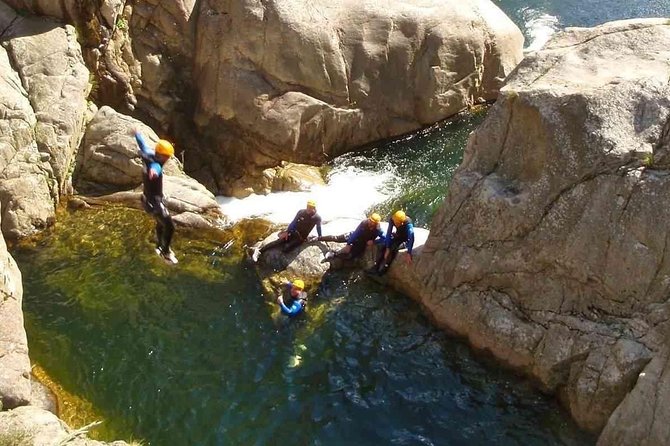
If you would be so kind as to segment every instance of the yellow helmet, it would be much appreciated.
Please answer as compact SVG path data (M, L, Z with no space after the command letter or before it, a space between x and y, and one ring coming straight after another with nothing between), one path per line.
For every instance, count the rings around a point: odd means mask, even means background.
M164 155L170 157L174 155L174 148L172 144L168 141L167 140L159 139L157 143L156 142L155 152L158 154Z
M392 219L394 223L396 226L400 225L405 222L406 218L407 218L405 212L401 210L399 210L393 214Z
M311 199L307 201L307 207L317 208L316 207L316 201L312 199Z
M381 217L377 212L373 213L369 216L369 220L377 224L381 222Z
M293 287L302 291L304 289L304 285L305 286L303 281L299 279L297 279L292 282Z

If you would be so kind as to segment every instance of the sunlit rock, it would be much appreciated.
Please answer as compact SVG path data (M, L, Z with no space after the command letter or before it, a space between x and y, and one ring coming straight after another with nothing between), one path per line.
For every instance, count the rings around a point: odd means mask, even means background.
M462 2L451 0L368 2L349 0L320 0L307 3L295 0L241 1L214 0L201 4L195 47L195 77L199 96L196 122L200 128L221 130L215 138L219 143L202 169L212 175L220 190L227 190L231 179L254 178L254 172L284 160L317 164L369 142L409 132L450 116L471 105L495 98L503 80L522 58L523 35L511 20L492 2L485 0ZM231 161L234 167L233 176L223 174ZM222 165L212 170L211 159Z
M272 274L284 277L288 280L299 278L303 280L313 288L317 288L323 276L329 271L346 268L357 268L364 269L372 266L381 247L368 247L360 259L350 260L334 259L328 262L324 261L325 254L329 251L335 252L344 247L346 243L311 241L303 244L285 254L280 247L265 251L261 256L259 262L261 269L262 275ZM387 273L389 284L402 290L414 284L412 269L406 260L407 252L403 248ZM340 219L323 225L322 230L323 235L337 235L354 231L361 221L353 219ZM414 260L420 255L424 243L428 236L428 230L420 228L415 228ZM273 233L256 246L262 246L277 239L278 231ZM382 223L382 227L386 232L386 223Z
M12 445L19 445L26 444L44 446L48 445L69 444L79 446L129 446L125 441L117 441L109 443L92 440L70 428L52 413L33 406L25 406L8 411L0 412L0 438Z
M557 392L580 426L602 434L601 444L667 444L667 424L657 421L670 411L670 400L662 398L665 382L660 374L666 362L656 359L668 349L670 266L666 252L670 230L670 178L667 174L670 145L670 22L664 18L609 23L592 29L571 28L553 38L543 50L528 55L513 74L483 124L471 135L462 163L451 182L449 194L433 220L430 236L416 264L416 286L406 290L426 307L437 322L468 338L474 346L491 351L496 357L538 378L548 391ZM648 370L644 381L637 376Z
M75 176L77 189L81 192L97 192L124 189L131 189L84 199L90 203L117 203L141 209L142 171L142 162L138 154L138 148L134 135L134 129L141 132L148 144L154 144L159 138L152 129L138 121L125 115L118 113L109 107L103 106L96 114L87 129ZM218 224L223 217L213 194L202 185L185 174L177 158L173 157L165 166L163 190L167 206L175 215L175 222L192 227L204 227Z
M3 26L3 47L0 51L0 107L3 116L0 122L0 202L3 208L3 222L2 231L5 237L16 239L33 233L52 224L59 193L68 189L74 155L81 139L88 91L88 71L83 62L74 28L43 18L30 18L19 16L4 4L0 4L0 22Z
M21 274L15 262L7 250L4 239L0 233L0 401L4 409L12 408L30 403L31 397L30 364L26 334L23 326L22 297L23 292Z

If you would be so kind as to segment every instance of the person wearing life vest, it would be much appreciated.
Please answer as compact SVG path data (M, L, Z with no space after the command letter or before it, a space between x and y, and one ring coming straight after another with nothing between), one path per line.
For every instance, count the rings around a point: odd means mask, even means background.
M168 262L177 263L175 255L170 246L174 231L174 224L165 204L163 194L163 166L174 154L174 146L166 140L160 138L154 147L150 147L139 132L135 131L134 135L139 148L139 154L143 163L143 193L141 199L145 211L154 217L156 221L156 252Z
M297 279L291 282L286 282L284 285L283 297L281 294L278 298L277 301L280 307L282 313L290 317L294 317L303 311L306 305L307 299L307 293L303 291L305 286L303 280Z
M352 260L361 256L365 251L366 247L376 243L381 244L385 241L384 235L380 226L381 216L377 213L372 213L367 219L363 220L353 232L336 236L325 236L316 238L319 241L327 241L346 242L346 246L336 252L330 251L325 254L324 261L328 261L334 258L339 258L347 260Z
M254 248L252 255L252 260L257 263L260 254L270 249L281 246L284 253L290 252L308 239L310 233L315 226L319 237L322 235L321 226L321 218L318 214L316 208L316 202L313 200L307 200L306 208L298 211L292 222L288 226L286 230L279 233L277 239L259 248Z
M372 270L379 275L385 274L395 258L398 252L403 246L406 247L408 254L406 261L409 265L412 261L412 249L414 242L414 230L411 218L406 215L404 211L399 210L392 215L393 216L389 219L387 232L385 238L385 248L380 254Z

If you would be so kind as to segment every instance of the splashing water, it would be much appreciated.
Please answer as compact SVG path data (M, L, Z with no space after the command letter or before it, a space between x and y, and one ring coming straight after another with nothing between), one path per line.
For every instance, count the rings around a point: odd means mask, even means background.
M542 49L551 38L559 30L559 22L557 17L547 14L531 8L523 8L522 13L525 24L525 33L530 44L523 50L526 52L533 52Z
M219 196L217 200L221 206L222 211L232 223L248 218L263 218L278 224L287 224L292 220L298 209L304 208L307 200L312 199L316 201L318 210L324 222L336 220L343 218L362 218L374 204L384 201L390 196L389 185L395 176L393 170L378 172L366 171L355 166L341 165L334 168L328 176L327 186L315 186L308 192L279 192L266 195L252 195L243 199Z

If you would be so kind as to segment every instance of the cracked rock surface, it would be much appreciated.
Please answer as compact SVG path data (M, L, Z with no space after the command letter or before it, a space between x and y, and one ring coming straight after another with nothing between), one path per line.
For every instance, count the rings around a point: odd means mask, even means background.
M665 18L615 22L588 29L570 28L556 36L542 51L528 55L507 82L485 122L470 137L463 162L452 181L448 195L432 223L430 236L415 267L419 284L406 283L405 290L422 303L438 323L468 338L474 346L491 351L498 358L538 379L546 390L557 393L581 426L601 434L599 444L669 444L667 417L670 407L667 366L670 300L670 256L667 249L670 232L670 173L666 155L670 149L670 24Z

